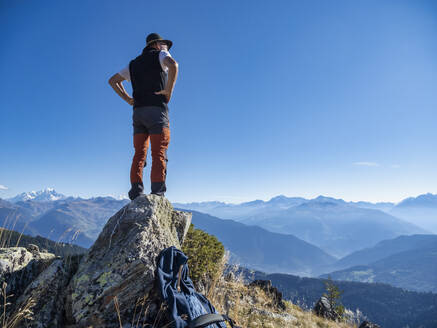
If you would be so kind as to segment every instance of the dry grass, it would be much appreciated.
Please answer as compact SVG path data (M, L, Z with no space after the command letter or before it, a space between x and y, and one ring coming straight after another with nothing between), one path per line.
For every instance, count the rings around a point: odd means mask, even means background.
M223 278L218 285L214 297L210 299L220 313L225 313L235 320L239 326L250 328L251 327L264 327L277 328L290 327L313 328L356 328L356 325L331 321L317 316L310 311L306 311L288 301L284 301L286 307L285 311L279 308L272 302L272 296L267 294L258 287L249 287L241 281L225 281Z
M32 309L36 303L32 298L29 298L25 304L20 307L13 313L8 315L7 308L10 304L7 299L14 295L7 295L6 290L8 284L4 283L0 290L0 294L2 313L0 317L1 328L14 328L18 326L21 321L26 320L33 320L33 314Z
M33 320L33 313L32 309L36 305L36 301L32 297L28 298L26 302L12 313L8 309L12 304L8 301L13 295L12 294L8 295L6 290L7 286L7 282L4 282L0 289L0 328L16 328L24 320ZM6 248L13 247L11 244L11 238L14 232L15 227L21 215L16 215L14 220L11 219L16 211L14 211L6 217L0 230L0 248ZM26 223L20 233L17 241L15 247L18 247L24 231L27 227L28 223ZM55 248L61 247L59 240L72 229L70 228L64 232L55 245ZM71 243L75 241L80 231L78 229L74 234L71 240ZM71 259L71 255L67 261Z
M7 215L3 222L3 226L1 227L0 228L0 246L1 248L5 248L10 247L10 240L13 233L12 230L14 230L16 224L17 224L18 220L20 217L20 215L16 215L15 220L12 221L12 218L16 211L15 209L13 212Z
M130 328L143 328L147 327L158 328L166 328L170 327L173 323L173 321L163 324L162 320L166 313L167 309L164 304L162 304L153 320L153 324L147 321L149 313L149 309L151 300L148 299L146 295L142 297L137 299L135 304L134 313L131 321ZM114 306L117 314L118 320L120 327L125 327L122 322L119 303L116 295L113 299Z
M237 325L247 328L258 328L262 327L275 328L294 327L307 328L357 328L356 324L337 322L318 317L310 311L306 311L288 301L284 301L286 307L285 311L273 303L273 296L268 294L258 287L248 287L244 282L242 277L234 275L232 279L226 280L222 274L213 285L208 294L208 298L216 308L218 312L226 314L236 321ZM226 258L222 264L222 269L224 269Z
M25 229L26 229L28 224L27 221L23 228L20 234L16 244L15 247L18 247L19 244Z

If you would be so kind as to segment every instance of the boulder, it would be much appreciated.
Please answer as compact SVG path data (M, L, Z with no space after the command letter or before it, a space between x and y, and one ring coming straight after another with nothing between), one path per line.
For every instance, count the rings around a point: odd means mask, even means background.
M335 320L339 318L339 316L335 310L331 308L331 306L327 298L323 296L317 301L317 302L314 307L313 312L314 310L315 314L321 317L332 320Z
M32 249L32 253L23 247L12 247L8 248L0 248L0 285L6 282L7 284L6 294L14 294L14 297L10 299L12 303L18 296L22 294L28 285L55 260L56 256L50 253L43 253Z
M64 297L67 285L71 276L71 266L68 262L70 258L65 260L59 259L55 259L48 268L41 273L26 289L22 295L18 299L14 307L16 312L20 308L24 308L27 303L35 302L31 309L33 320L20 323L19 327L33 328L56 327L63 327Z
M120 324L129 324L140 319L144 320L146 316L155 317L160 305L156 301L156 296L151 296L154 292L156 261L158 254L167 247L174 246L180 249L191 222L191 214L174 210L170 202L164 197L156 195L141 195L110 218L96 241L82 260L68 287L66 310L68 323L77 327L120 327Z
M360 325L359 328L380 328L380 326L378 325L367 321L363 321Z
M28 244L26 248L27 248L28 251L34 254L38 254L40 251L38 246L34 244Z
M255 280L249 284L249 287L255 286L259 287L266 292L266 294L270 295L272 299L272 304L279 308L283 310L285 310L286 307L282 299L282 293L278 291L278 289L277 288L272 286L272 284L271 280Z
M32 247L30 251L23 247L10 247L8 248L0 248L0 277L6 274L18 271L24 268L33 260L44 262L52 261L55 257L55 255L50 253L46 253L40 252ZM38 246L32 245L36 247Z

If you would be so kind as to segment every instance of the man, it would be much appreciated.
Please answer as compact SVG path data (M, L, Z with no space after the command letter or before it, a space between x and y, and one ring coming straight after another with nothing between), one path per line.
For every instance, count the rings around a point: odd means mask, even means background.
M133 106L133 141L135 152L132 162L130 174L131 188L129 192L129 198L133 200L144 191L143 178L143 170L145 166L148 146L150 138L152 157L151 180L151 193L163 196L166 191L166 183L167 151L170 139L168 108L167 104L171 99L178 72L178 65L168 51L172 46L172 41L163 39L158 33L150 33L146 39L147 43L141 54L130 62L128 66L110 78L109 83L118 95L129 104ZM131 98L122 85L124 80L131 81L133 93Z

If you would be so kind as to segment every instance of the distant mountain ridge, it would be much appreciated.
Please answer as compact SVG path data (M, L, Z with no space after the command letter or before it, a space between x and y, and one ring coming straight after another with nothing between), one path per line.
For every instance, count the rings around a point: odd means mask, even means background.
M437 195L429 193L415 197L411 197L406 199L402 201L391 209L390 212L391 214L408 221L416 224L434 233L437 233Z
M410 290L437 293L437 235L414 235L412 236L402 236L391 240L387 240L379 243L374 247L355 252L344 258L339 260L334 266L346 268L320 276L325 279L329 276L336 280L386 283L398 287Z
M426 231L412 224L397 218L379 210L357 207L340 200L319 197L315 199L287 209L265 212L261 211L257 214L244 218L241 222L247 224L255 224L273 232L288 233L315 245L333 255L338 256L343 256L363 248L372 246L381 240L394 238L400 235L426 233Z
M340 259L334 264L336 269L339 270L359 265L366 265L398 253L406 251L422 249L437 243L437 235L431 234L432 235L422 234L417 235L405 236L400 236L393 239L385 240L378 243L374 246L356 251Z
M316 246L335 256L341 257L365 247L370 247L382 240L394 238L401 235L424 233L429 233L429 231L411 223L391 215L389 211L396 205L391 203L348 202L330 197L320 196L310 200L299 197L288 197L281 195L266 201L260 200L238 204L228 204L220 202L213 202L182 204L174 204L180 208L202 212L221 218L230 219L250 225L257 225L270 231L291 234Z
M425 193L427 194L423 194L416 197L410 197L405 199L395 206L399 208L404 207L428 207L437 208L437 195L435 195L431 193Z
M65 195L58 193L52 188L48 188L38 191L36 191L24 192L14 197L5 200L14 203L21 201L24 202L30 200L41 202L50 201L54 201L63 199L67 198Z
M83 199L79 198L66 201L58 201L53 208L43 213L35 220L30 223L29 226L40 232L44 236L50 237L55 240L59 239L66 242L71 242L71 238L75 237L76 242L83 247L90 247L110 216L129 202L125 200L117 200L111 197L97 197L99 198Z
M347 202L343 200L321 195L312 199L308 199L301 197L289 197L282 195L276 196L267 201L261 200L256 200L237 204L214 201L197 202L189 203L174 203L178 208L191 209L223 218L239 219L240 215L244 216L250 213L250 209L256 207L259 209L275 205L280 205L283 209L292 207L306 202L317 201L324 201L328 200L332 202L347 204L362 208L367 208L380 210L389 213L393 210L401 208L419 207L426 208L437 209L437 194L427 193L414 197L409 197L397 203L389 202L378 202L374 203L365 201L353 201Z
M250 268L267 272L278 272L291 273L306 276L314 276L325 267L333 264L337 260L319 248L292 235L288 234L273 233L257 226L250 226L231 220L224 220L196 211L190 211L192 214L192 222L196 228L203 230L212 235L216 236L231 253L231 263L236 263Z
M288 197L281 195L274 197L268 201L256 200L239 204L232 204L214 201L206 202L198 202L183 204L185 203L174 203L174 206L183 209L192 210L212 215L224 219L232 219L238 221L261 210L266 211L272 211L280 209L286 209L292 206L294 206L306 201L304 198L298 197Z
M388 202L382 202L374 203L362 201L356 202L347 202L341 199L337 199L320 195L317 197L312 199L308 199L301 197L289 197L282 195L278 195L267 201L259 200L250 201L237 204L214 201L212 201L185 203L174 203L175 206L179 208L195 210L222 218L229 218L237 220L251 214L254 209L260 210L263 209L286 209L308 202L318 202L329 201L341 204L347 204L358 207L376 209L387 211L391 209L396 204Z
M26 233L33 236L40 235L60 242L75 243L83 247L89 247L93 242L102 227L106 222L109 216L129 202L126 200L118 200L112 197L99 197L87 199L68 197L64 197L57 200L33 200L11 202L3 200L0 201L0 227ZM50 189L49 193L53 195L55 191Z

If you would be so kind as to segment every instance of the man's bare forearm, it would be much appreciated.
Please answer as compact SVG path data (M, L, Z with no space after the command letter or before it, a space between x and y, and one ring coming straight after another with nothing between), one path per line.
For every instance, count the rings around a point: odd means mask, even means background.
M154 94L164 94L166 97L168 102L170 101L174 88L178 73L178 63L171 57L169 56L164 59L164 64L168 67L168 71L167 82L164 90L162 90Z
M124 88L123 84L120 82L118 83L114 83L116 84L111 85L115 91L122 99L127 101L128 100L131 98Z
M133 99L126 91L123 86L122 81L124 80L119 74L115 74L114 76L110 78L109 83L116 93L124 100L130 104L133 104Z
M169 67L168 74L168 78L165 90L171 95L174 89L178 73L178 65L176 62L176 64Z

